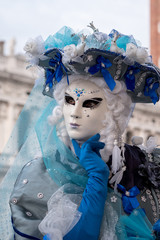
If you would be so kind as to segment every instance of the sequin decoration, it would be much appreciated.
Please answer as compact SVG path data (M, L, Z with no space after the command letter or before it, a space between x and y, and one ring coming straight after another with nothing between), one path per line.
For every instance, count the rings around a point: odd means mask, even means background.
M49 92L49 86L46 86L45 91L48 92Z
M158 205L159 209L160 212L160 192L157 188L156 191L155 189L158 200L158 203L159 207Z
M26 215L30 217L32 216L32 213L30 212L26 212Z
M27 184L28 183L28 179L24 179L23 182L23 184Z
M44 197L44 194L42 193L38 193L37 196L40 200L41 199Z
M14 198L10 201L14 204L18 204L16 203L18 202L16 198Z
M100 90L96 89L98 90L93 90L88 92L88 94L92 94L100 92Z
M156 206L155 201L150 190L148 188L146 191L146 195L147 193L149 200L150 198L150 205L151 203L153 213L154 221L155 223L158 219L158 215ZM156 192L157 194L157 191Z
M29 162L25 165L28 166L32 165L31 164L31 162Z
M146 202L147 200L145 196L142 196L141 199L143 202Z
M72 91L76 94L77 98L77 101L82 94L83 96L85 92L86 93L85 89L80 89L76 88Z
M117 197L113 196L109 199L111 199L111 202L116 203L117 201Z

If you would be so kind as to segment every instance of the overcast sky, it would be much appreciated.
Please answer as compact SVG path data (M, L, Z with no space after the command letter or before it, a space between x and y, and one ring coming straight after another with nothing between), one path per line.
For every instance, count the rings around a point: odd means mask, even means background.
M23 52L23 47L26 41L30 38L34 38L41 35L45 41L48 35L53 34L60 29L63 25L69 26L76 31L78 31L84 28L92 21L94 21L95 26L101 31L108 33L114 28L124 34L131 35L131 34L142 43L142 45L149 48L149 33L150 29L149 24L149 19L150 15L149 8L149 0L96 0L98 1L90 0L82 0L78 1L74 0L0 0L0 40L6 40L6 52L8 52L9 39L16 38L16 53L20 53Z

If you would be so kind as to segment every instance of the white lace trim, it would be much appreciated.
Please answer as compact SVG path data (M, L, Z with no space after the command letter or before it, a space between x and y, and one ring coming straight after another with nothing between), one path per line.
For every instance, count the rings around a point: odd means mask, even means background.
M53 194L48 202L48 212L46 216L42 221L39 226L39 230L40 230L42 234L49 234L50 239L53 240L62 240L65 235L76 225L79 220L81 216L81 213L77 210L79 202L80 202L81 198L79 194L67 194L63 192L64 188L64 186L63 186Z

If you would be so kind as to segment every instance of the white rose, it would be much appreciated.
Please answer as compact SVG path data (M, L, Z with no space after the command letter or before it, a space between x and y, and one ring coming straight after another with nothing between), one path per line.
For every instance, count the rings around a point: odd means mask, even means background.
M42 37L38 36L40 37L35 38L37 39L32 39L28 40L25 46L24 47L24 52L25 50L27 54L28 53L32 55L38 55L44 52L45 51L44 44Z
M134 44L133 43L129 43L128 45L127 43L126 50L126 56L141 64L143 64L147 62L148 62L148 53L146 49L142 47L138 47Z
M148 53L146 49L141 47L139 49L138 47L136 59L138 63L139 62L141 64L143 64L147 62L148 62Z
M126 47L126 55L127 57L134 58L135 60L137 53L137 46L136 45L132 43L128 43Z
M27 41L26 45L24 47L24 51L27 51L25 52L30 53L34 55L38 53L37 50L36 42L32 39L32 40Z

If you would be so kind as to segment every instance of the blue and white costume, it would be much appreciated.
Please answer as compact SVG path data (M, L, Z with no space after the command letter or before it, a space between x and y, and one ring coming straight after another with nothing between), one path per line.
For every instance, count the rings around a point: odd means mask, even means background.
M156 103L159 99L159 86L160 72L158 68L153 65L145 49L138 46L133 37L120 34L114 30L108 35L97 31L87 36L80 34L75 34L72 29L64 27L61 31L50 37L43 43L40 39L36 39L31 49L29 43L25 48L29 56L31 65L37 65L45 69L45 84L39 81L33 90L23 111L7 146L12 146L13 141L17 140L17 148L6 148L10 157L17 155L15 161L2 182L0 190L3 196L0 211L2 221L0 232L2 239L9 240L14 239L18 240L25 239L78 240L82 239L87 240L158 239L160 232L160 183L159 173L160 167L160 150L155 147L149 154L139 146L131 146L122 144L122 146L115 145L113 153L106 164L102 159L100 151L106 145L100 140L100 135L96 134L83 143L80 147L76 140L72 140L72 148L68 148L60 138L54 125L52 129L47 122L47 118L56 106L56 101L46 96L41 97L40 92L43 87L43 94L53 97L54 88L66 76L67 84L70 84L70 75L78 74L99 77L103 77L110 91L114 90L117 81L124 81L127 91L133 102L151 102ZM5 206L7 200L11 205L11 215L9 211L9 205ZM113 168L113 163L115 159L120 162ZM5 153L1 158L1 162L4 163ZM35 153L40 156L35 158ZM12 222L14 234L11 226Z

